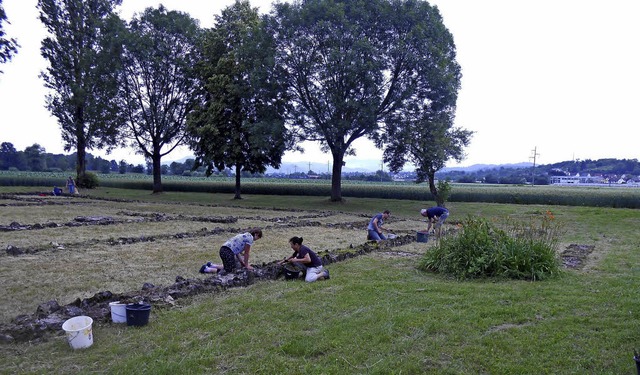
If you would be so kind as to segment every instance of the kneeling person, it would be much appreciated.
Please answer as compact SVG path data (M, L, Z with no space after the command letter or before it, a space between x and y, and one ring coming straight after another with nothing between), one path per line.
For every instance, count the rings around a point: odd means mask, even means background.
M253 228L248 232L237 235L225 242L218 252L223 264L214 264L210 262L203 265L200 269L200 273L217 273L224 269L228 273L235 272L236 268L243 267L250 271L254 269L249 263L251 247L254 242L262 238L263 234L261 228Z
M290 257L280 262L280 264L288 262L293 264L302 266L306 268L306 273L305 282L312 282L318 280L328 279L330 278L328 270L323 269L322 262L315 252L314 252L306 246L302 245L303 239L302 237L292 237L289 241L289 243L294 252Z

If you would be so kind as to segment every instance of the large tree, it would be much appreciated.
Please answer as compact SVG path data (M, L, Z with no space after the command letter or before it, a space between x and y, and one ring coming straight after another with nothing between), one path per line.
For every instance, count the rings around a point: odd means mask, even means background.
M464 149L470 141L473 132L454 127L455 110L461 77L460 67L456 61L456 50L452 35L446 30L438 13L424 3L408 1L398 1L393 4L397 13L403 15L401 23L397 23L397 32L406 34L407 48L415 56L428 56L427 59L420 58L415 62L413 70L414 84L412 96L405 101L404 107L387 118L384 135L379 139L379 144L385 144L384 161L388 163L392 172L398 172L408 162L416 166L417 182L428 181L430 191L434 196L438 205L444 205L444 198L439 195L435 182L435 173L444 167L446 162L451 159L459 161L464 158ZM422 20L427 20L425 27L415 28L411 25L421 24Z
M16 39L12 38L7 38L4 31L4 27L3 23L9 23L6 14L2 5L2 0L0 0L0 64L6 63L11 60L16 53L19 46ZM2 73L1 69L0 73Z
M371 138L380 147L385 125L397 118L399 112L416 105L421 99L417 93L420 88L419 75L424 66L432 65L433 54L439 53L436 47L426 50L416 47L423 45L441 46L436 41L448 33L436 8L423 1L410 0L306 0L276 4L272 16L271 29L278 41L278 63L286 69L286 80L293 98L293 109L291 113L294 125L305 139L320 142L323 150L331 152L333 161L331 201L341 201L341 174L345 154L353 154L352 142L362 137ZM415 17L416 12L423 17Z
M132 146L152 163L153 183L153 193L162 192L161 173L161 158L171 152L177 147L185 143L185 130L188 114L200 100L200 89L194 73L194 68L201 59L197 45L201 31L196 20L184 13L176 11L169 11L161 5L158 9L148 8L140 15L135 17L129 24L123 56L124 73L121 85L121 96L124 113L127 119L128 138L132 140Z
M26 165L29 171L43 171L47 168L45 154L46 151L43 147L36 143L32 144L34 145L25 148L24 154Z
M472 132L453 126L451 117L446 113L439 113L435 115L425 114L423 118L410 123L400 129L400 134L394 134L384 153L384 159L389 165L390 171L398 173L407 162L414 165L417 177L416 184L427 180L429 189L439 206L444 206L444 198L440 195L435 183L435 173L444 167L448 160L453 159L460 161L464 158L464 149L470 141Z
M22 169L24 163L23 156L17 151L12 143L8 142L2 142L0 145L0 170L6 170L13 167L13 168Z
M278 67L274 61L275 47L271 38L263 30L263 23L256 8L251 8L248 0L236 2L222 11L221 15L216 17L216 24L207 34L205 40L205 58L201 70L202 80L207 92L205 103L195 111L189 126L196 158L195 168L202 165L206 166L207 175L211 174L214 168L221 170L232 167L235 171L235 199L241 199L240 179L242 172L264 173L268 165L279 167L283 153L290 146L284 118L287 101L285 88L278 76Z
M114 12L114 7L120 4L122 0L39 0L40 19L50 35L42 41L41 54L48 61L49 67L40 74L50 92L47 96L47 107L57 119L61 128L65 151L76 149L77 153L76 168L78 185L84 186L86 167L86 153L88 149L110 148L118 144L118 130L122 124L115 98L118 92L117 79L120 48L117 35L122 29L122 22Z

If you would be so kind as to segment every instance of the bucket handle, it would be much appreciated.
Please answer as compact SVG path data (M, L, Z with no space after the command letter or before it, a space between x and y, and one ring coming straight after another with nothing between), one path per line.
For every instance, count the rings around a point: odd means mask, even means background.
M82 332L78 331L74 331L76 332L68 332L69 338L69 342L71 342L75 340L80 334Z

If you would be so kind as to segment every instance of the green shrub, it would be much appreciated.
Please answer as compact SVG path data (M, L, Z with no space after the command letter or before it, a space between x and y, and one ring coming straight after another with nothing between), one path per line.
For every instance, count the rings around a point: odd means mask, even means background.
M419 264L419 268L426 271L435 271L461 279L489 277L534 280L541 280L558 274L560 268L556 251L560 228L550 211L533 216L529 222L510 222L502 229L482 218L468 218L463 222L462 227L456 234L443 236L438 244L427 252Z
M86 172L84 175L80 177L76 183L79 187L88 188L86 189L91 189L95 188L99 186L99 182L98 178L96 174L90 172Z
M451 192L451 185L449 180L439 180L437 184L437 188L438 196L436 199L436 203L439 205L444 206L444 203L447 202L450 196Z

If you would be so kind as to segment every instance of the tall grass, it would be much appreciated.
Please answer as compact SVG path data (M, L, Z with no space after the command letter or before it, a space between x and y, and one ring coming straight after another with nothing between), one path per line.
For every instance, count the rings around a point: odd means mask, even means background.
M560 229L551 211L545 213L525 222L510 221L504 229L480 217L469 217L462 223L462 229L455 234L443 237L435 247L426 253L420 263L420 269L443 273L459 279L490 277L531 280L540 280L559 275L559 262L557 256L557 247Z

